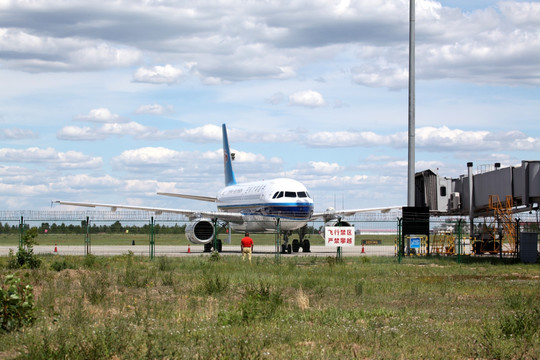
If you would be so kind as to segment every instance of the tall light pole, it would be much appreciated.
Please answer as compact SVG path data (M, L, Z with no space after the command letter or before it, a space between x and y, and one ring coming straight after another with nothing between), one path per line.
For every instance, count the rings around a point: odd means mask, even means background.
M409 91L408 114L408 197L407 206L415 206L415 0L410 0L409 44Z

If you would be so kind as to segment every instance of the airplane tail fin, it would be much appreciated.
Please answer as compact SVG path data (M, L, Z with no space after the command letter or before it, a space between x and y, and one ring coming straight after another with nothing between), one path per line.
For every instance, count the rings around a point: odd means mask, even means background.
M223 139L224 164L225 180L225 186L233 185L237 183L235 177L232 167L232 158L229 147L226 126L225 124L222 125Z

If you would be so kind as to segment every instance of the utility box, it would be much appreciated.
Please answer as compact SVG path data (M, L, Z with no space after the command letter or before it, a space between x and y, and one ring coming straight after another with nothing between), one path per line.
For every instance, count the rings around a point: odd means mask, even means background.
M525 263L536 263L538 259L538 233L522 232L520 236L520 251L519 249L520 260Z

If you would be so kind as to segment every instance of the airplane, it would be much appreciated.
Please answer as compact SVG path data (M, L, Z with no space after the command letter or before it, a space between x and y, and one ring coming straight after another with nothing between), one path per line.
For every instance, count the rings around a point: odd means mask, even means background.
M330 208L323 212L314 212L314 202L305 186L298 181L288 178L280 178L243 183L237 183L232 166L234 154L230 152L226 125L222 123L225 186L215 197L184 194L157 192L158 195L177 197L201 201L214 202L217 207L217 211L201 211L166 208L147 207L143 206L77 202L57 200L53 203L65 205L88 207L105 207L115 211L120 208L153 212L157 215L164 213L174 213L186 216L189 220L185 232L187 239L194 244L203 244L206 251L214 250L221 251L221 240L214 241L216 232L215 228L218 220L228 223L232 231L259 233L274 233L278 231L284 234L282 246L282 253L297 252L301 247L304 252L309 252L310 245L309 240L294 240L292 246L288 242L288 235L294 230L304 227L308 222L321 219L329 226L334 226L338 223L343 226L350 225L341 219L361 212L371 212L375 211L386 212L401 206L344 210L337 210Z

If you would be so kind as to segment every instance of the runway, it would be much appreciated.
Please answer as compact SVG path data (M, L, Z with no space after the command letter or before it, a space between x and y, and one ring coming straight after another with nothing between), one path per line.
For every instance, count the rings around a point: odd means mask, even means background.
M127 254L131 251L134 255L141 256L149 256L150 252L150 245L120 245L116 246L100 245L95 245L90 247L90 253L97 256L113 256ZM211 253L204 253L202 245L192 245L188 247L187 245L170 245L166 246L162 245L155 245L154 256L169 256L173 257L194 256L209 256ZM366 246L342 247L342 256L395 256L395 251L394 246ZM83 245L56 245L51 246L47 245L37 245L33 247L34 254L71 255L85 255L85 249ZM293 256L335 256L337 253L337 247L311 246L311 251L306 253L301 250L296 253L282 255L286 257ZM253 256L275 256L275 245L254 246ZM227 245L223 245L221 254L225 256L230 255L241 255L240 246ZM15 253L17 252L17 246L0 246L0 256L7 256L10 249Z

